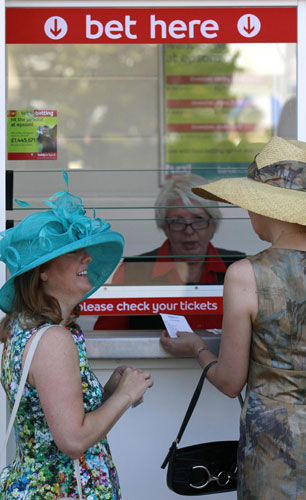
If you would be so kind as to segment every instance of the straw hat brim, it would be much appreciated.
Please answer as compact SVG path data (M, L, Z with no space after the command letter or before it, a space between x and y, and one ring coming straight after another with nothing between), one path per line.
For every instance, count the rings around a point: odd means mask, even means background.
M306 192L273 186L266 183L262 183L248 178L228 178L192 188L192 191L197 195L206 199L232 204L261 215L287 222L306 225Z
M81 299L84 300L94 293L108 278L117 266L122 256L124 245L124 240L121 234L113 231L105 231L75 241L46 254L44 256L32 261L30 265L24 267L9 278L0 290L0 309L6 313L10 312L14 309L15 303L15 288L14 281L16 277L49 261L62 255L82 248L91 255L92 259L88 266L88 279L93 288Z

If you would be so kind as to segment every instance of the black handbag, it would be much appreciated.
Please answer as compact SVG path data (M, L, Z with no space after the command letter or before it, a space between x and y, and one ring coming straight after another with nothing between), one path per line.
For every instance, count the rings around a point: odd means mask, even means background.
M177 494L193 496L198 495L203 495L233 491L237 490L237 457L238 441L222 441L203 443L182 448L177 448L199 398L208 370L213 365L218 361L213 361L206 366L201 376L188 408L176 439L172 444L166 457L161 467L163 469L168 465L167 476L167 484L169 488ZM243 402L240 393L238 397L242 407Z

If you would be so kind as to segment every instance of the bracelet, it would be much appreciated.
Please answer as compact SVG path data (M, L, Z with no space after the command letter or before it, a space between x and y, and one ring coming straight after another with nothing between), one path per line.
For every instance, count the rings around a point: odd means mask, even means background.
M198 348L196 352L196 356L198 359L200 352L202 352L204 350L209 350L209 347L207 346L202 346Z

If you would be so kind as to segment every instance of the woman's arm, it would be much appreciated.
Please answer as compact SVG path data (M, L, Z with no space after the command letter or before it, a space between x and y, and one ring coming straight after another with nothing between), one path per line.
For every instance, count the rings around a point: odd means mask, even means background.
M218 363L210 368L207 375L209 380L221 391L231 397L237 396L247 381L252 324L257 314L258 305L256 281L251 264L246 258L231 265L228 269L225 277L223 297L223 320L221 341L218 359ZM210 350L197 351L201 348L208 345L197 334L179 333L177 339L169 339L164 333L161 338L161 344L171 353L177 355L197 355L202 365L205 366L216 357Z
M147 388L152 386L153 382L149 372L135 369L128 367L123 371L117 386L112 394L102 406L96 410L85 414L84 410L79 363L79 356L72 337L68 330L54 326L47 330L39 343L32 362L28 380L36 388L52 435L59 449L71 458L76 459L91 446L101 440L130 406L142 397Z

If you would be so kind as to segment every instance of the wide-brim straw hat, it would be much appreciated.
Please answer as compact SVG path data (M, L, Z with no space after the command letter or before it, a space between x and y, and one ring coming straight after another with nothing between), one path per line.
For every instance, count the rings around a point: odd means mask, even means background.
M111 230L110 224L101 218L91 218L85 215L85 211L81 198L73 195L66 191L62 191L55 194L45 202L50 208L49 210L30 214L16 226L0 233L0 260L6 264L10 273L10 277L0 290L0 308L6 313L13 311L16 304L16 297L14 281L16 277L49 261L66 253L75 251L79 249L84 249L91 255L92 259L88 266L87 276L92 288L84 297L82 301L93 293L104 283L114 270L122 257L124 242L122 235Z
M206 199L233 204L252 212L283 221L306 225L306 143L301 141L289 140L274 136L255 158L248 170L248 176L244 178L231 178L223 179L193 188L194 193Z

